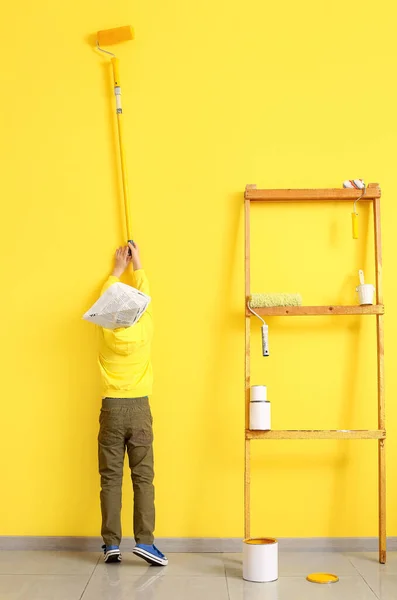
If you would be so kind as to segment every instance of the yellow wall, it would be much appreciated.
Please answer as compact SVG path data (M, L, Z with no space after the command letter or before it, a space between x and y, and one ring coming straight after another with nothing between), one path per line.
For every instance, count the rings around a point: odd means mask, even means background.
M109 269L112 250L122 240L120 199L114 152L113 102L108 64L90 48L92 31L133 22L137 40L120 48L134 228L152 284L157 327L153 354L156 382L152 403L155 420L158 536L241 536L243 503L244 328L243 231L242 192L247 182L266 187L332 187L353 176L382 184L388 412L388 534L397 536L396 428L396 283L395 272L397 203L395 172L396 118L395 37L396 3L389 2L261 1L142 2L93 0L58 2L16 0L3 9L1 39L0 149L2 213L0 238L2 269L1 317L1 460L0 533L10 535L98 535L100 522L96 446L100 394L96 367L94 327L80 320ZM259 326L255 325L253 380L268 385L275 428L376 428L374 320L354 317L312 320L269 320L271 358L260 357ZM376 445L372 442L323 442L257 443L253 449L253 534L286 536L371 536L377 533ZM350 206L255 207L253 291L301 291L307 304L353 302L357 269L365 267L369 281L375 279L371 263L372 226L368 210L360 206L360 241L351 241ZM124 533L131 535L131 491L125 480Z

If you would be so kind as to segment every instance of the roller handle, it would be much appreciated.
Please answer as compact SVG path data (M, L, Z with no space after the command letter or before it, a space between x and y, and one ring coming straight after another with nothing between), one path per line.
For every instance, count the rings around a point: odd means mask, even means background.
M122 181L123 194L125 214L127 235L129 239L132 235L129 194L126 159L123 138L123 115L121 95L121 91L119 69L119 60L115 56L111 59L113 78L117 120L117 126L119 146Z
M262 338L262 352L264 357L270 356L269 355L268 334L268 328L267 324L263 324L261 328Z
M355 212L353 212L352 215L352 231L353 239L358 239L358 214Z
M114 87L120 87L120 81L119 64L119 60L117 57L113 57L111 60L113 73Z
M135 242L132 240L128 240L128 243L132 244L134 248L136 247ZM131 256L131 250L129 247L128 251L128 255Z

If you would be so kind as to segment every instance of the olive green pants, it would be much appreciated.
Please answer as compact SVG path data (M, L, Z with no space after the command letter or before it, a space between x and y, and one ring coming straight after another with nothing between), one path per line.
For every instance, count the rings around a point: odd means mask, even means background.
M137 544L153 544L153 534L155 526L153 448L152 419L148 397L123 399L109 398L103 399L100 417L100 429L98 439L99 470L101 478L101 486L102 536L106 546L119 545L122 537L121 526L122 482L125 451L127 451L134 493L134 536Z

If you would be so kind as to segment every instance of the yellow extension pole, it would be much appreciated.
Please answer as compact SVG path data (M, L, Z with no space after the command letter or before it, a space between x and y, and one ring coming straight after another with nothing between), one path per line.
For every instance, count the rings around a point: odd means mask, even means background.
M114 91L116 103L117 127L121 169L124 206L126 223L127 239L132 242L132 231L131 220L129 191L127 173L126 159L124 145L123 114L121 96L121 91L119 71L119 61L115 55L111 52L102 48L101 46L109 46L134 39L134 32L131 26L123 26L116 28L98 31L96 45L98 50L111 57L114 87Z
M123 115L121 99L121 91L119 71L119 59L115 57L111 59L113 74L114 86L114 90L116 101L117 124L120 158L122 179L123 195L126 221L127 239L132 242L132 232L130 206L129 190L128 183L126 160L123 137L124 133L123 126Z

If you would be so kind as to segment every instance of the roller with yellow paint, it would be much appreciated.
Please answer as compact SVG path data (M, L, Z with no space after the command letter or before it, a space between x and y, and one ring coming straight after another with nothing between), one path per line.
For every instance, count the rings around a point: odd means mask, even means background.
M123 26L121 27L98 31L96 45L98 50L111 57L111 61L113 76L114 91L116 103L117 127L119 147L119 154L121 169L123 194L125 213L127 238L132 244L132 233L129 192L125 150L124 144L123 115L121 96L121 89L119 69L119 60L114 53L104 49L103 46L110 46L134 39L134 33L131 26Z
M355 189L364 190L361 196L355 200L352 215L351 213L352 219L352 233L353 239L358 239L358 234L359 230L358 221L357 202L365 195L366 191L366 185L363 179L355 179L351 180L345 180L342 187L350 189Z

